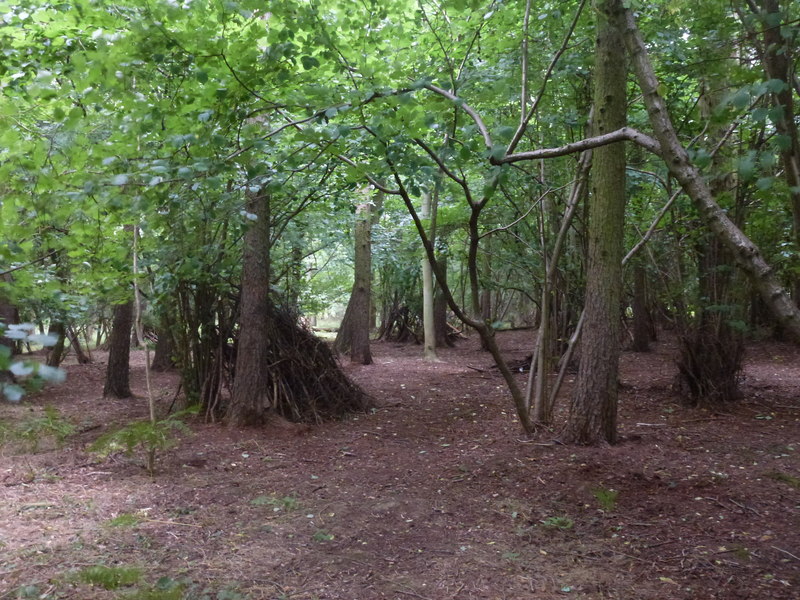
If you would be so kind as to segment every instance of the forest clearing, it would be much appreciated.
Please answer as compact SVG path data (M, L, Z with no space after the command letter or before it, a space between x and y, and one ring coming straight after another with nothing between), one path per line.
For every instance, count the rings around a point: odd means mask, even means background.
M0 508L0 600L302 600L797 599L800 581L800 1L788 0L0 0Z
M673 391L675 344L666 337L649 353L623 353L620 380L620 444L603 448L552 445L555 435L524 436L509 406L503 382L475 336L441 352L440 363L422 360L419 345L373 344L375 365L346 365L347 372L379 403L373 411L313 427L289 425L240 430L190 417L174 448L159 453L153 478L148 476L140 453L102 458L87 451L94 439L147 413L142 351L132 356L133 399L104 399L102 353L94 364L66 366L68 383L41 392L22 405L0 405L2 421L19 428L51 406L76 429L58 448L45 434L33 452L24 439L7 440L0 457L0 598L56 598L363 599L700 599L796 599L800 582L800 460L800 354L796 346L774 343L749 344L741 400L718 412L686 408ZM500 343L511 358L523 358L530 350L532 331L500 333ZM179 381L175 373L158 373L153 381L161 412L169 407Z

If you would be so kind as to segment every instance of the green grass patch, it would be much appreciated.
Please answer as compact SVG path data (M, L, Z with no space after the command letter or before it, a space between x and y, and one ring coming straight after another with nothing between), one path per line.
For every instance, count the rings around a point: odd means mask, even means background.
M265 495L260 495L249 502L252 506L272 506L275 512L284 511L285 513L300 509L300 504L296 497L290 495L288 496L279 497L274 495L269 496Z
M545 528L551 529L568 530L574 528L574 521L566 516L553 516L542 520L541 523Z
M615 510L619 494L618 490L614 490L600 486L592 490L593 495L602 509L605 511L611 511Z
M104 524L109 527L121 528L132 527L136 526L141 523L141 519L136 515L128 513L123 513L105 522Z
M776 471L772 471L766 474L766 476L773 480L785 483L796 489L800 489L800 478L792 476L788 474L782 472Z
M110 567L102 565L95 565L82 569L76 573L76 579L84 583L101 587L108 590L113 590L121 587L134 585L139 582L142 577L142 573L141 569L133 567Z
M312 539L317 542L325 542L332 541L335 536L326 530L322 529L318 529L313 533Z

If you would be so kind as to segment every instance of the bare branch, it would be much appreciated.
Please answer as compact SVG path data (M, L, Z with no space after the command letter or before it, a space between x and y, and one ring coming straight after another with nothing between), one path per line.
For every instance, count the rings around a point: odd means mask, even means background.
M493 164L499 165L528 160L533 160L557 157L584 151L598 147L621 141L631 141L643 147L656 155L661 155L661 146L656 140L634 129L628 127L624 127L614 131L598 136L588 138L556 148L548 148L511 154L499 159L494 158L490 159Z
M514 135L507 148L506 154L512 154L521 139L528 124L537 110L545 91L547 83L559 59L567 49L568 45L587 0L582 0L575 15L565 38L561 46L554 56L544 75L543 81L538 94L529 111L525 114L524 110L526 105L526 100L523 95L522 102L523 111L521 115L521 123ZM523 94L527 94L527 73L525 73L523 84ZM527 62L527 52L524 52L523 61ZM526 11L526 20L528 16Z
M25 263L1 272L0 273L0 277L4 276L32 265L41 262L54 255L58 253L58 250L54 250L49 253L43 256Z
M463 189L467 202L472 206L473 204L473 198L468 184L465 178L460 177L447 167L441 158L422 140L418 138L414 138L414 142L422 148L437 164L441 170L443 172Z
M622 266L626 265L635 254L647 243L654 233L664 215L671 207L677 198L683 193L683 189L680 189L674 192L659 212L644 235L642 237L631 249L622 260Z
M477 111L467 104L459 97L448 91L431 84L426 84L423 87L446 98L464 110L474 121L483 138L486 148L492 150L493 144L488 129Z

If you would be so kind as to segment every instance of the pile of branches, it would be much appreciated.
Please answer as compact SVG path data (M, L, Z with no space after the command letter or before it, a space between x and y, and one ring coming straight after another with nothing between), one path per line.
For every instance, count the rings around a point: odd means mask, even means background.
M265 366L268 371L268 385L267 396L274 411L287 420L299 423L316 423L337 419L354 412L363 412L373 406L372 399L342 371L332 351L326 342L300 323L293 311L276 307L272 318L270 346Z
M421 322L418 316L412 314L409 308L403 305L399 306L395 305L389 311L378 332L377 339L402 343L413 342L416 344L421 344Z

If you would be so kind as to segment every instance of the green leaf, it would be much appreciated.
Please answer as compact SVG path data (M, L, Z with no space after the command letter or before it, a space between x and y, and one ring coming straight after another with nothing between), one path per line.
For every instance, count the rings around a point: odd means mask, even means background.
M792 141L790 136L782 134L777 134L774 139L776 145L779 150L784 151L789 150L792 146Z
M712 158L710 154L707 150L700 148L695 154L693 161L698 168L704 168L711 164Z
M759 123L764 123L767 118L769 113L769 109L762 107L754 109L751 114L751 118L755 121Z
M7 400L14 403L19 402L22 398L24 394L24 390L20 386L13 384L0 384L0 390Z
M773 186L775 179L774 177L762 177L757 180L756 185L757 188L762 191L765 191L769 189Z
M313 68L318 67L320 64L318 60L311 56L305 55L301 57L301 61L302 65L305 70L309 70Z
M747 90L738 90L731 99L731 103L737 110L742 110L748 107L750 103L750 95Z
M127 184L129 180L128 174L117 174L112 180L112 185L119 186L123 186Z
M503 126L498 128L496 132L496 137L500 139L506 139L510 140L516 131L516 127L507 126Z
M788 84L784 81L780 79L771 79L766 82L766 86L769 91L774 94L777 94L784 91L788 88Z
M491 148L490 155L492 159L498 160L502 159L505 155L506 151L506 147L504 145L500 145L496 144Z
M752 179L756 170L756 163L753 156L746 156L739 159L738 166L738 172L743 181L748 181Z

